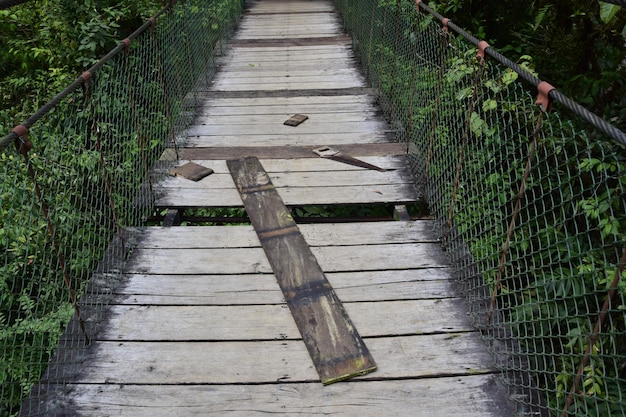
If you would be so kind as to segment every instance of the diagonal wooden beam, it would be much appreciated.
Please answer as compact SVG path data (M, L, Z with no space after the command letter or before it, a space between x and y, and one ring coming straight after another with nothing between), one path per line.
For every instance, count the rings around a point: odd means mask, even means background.
M288 210L256 156L227 161L230 172L240 193L245 208L258 236L321 380L324 385L372 372L376 369L375 363L363 341L359 335Z

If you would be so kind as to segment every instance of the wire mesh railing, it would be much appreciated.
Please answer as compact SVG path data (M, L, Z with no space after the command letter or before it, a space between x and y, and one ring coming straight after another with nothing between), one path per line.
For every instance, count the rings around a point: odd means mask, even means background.
M207 83L215 72L214 56L219 54L223 41L233 29L243 9L243 0L188 0L182 3L171 2L34 115L0 140L0 244L3 250L0 271L0 416L29 415L48 415L55 391L72 379L56 365L63 363L65 369L80 368L81 356L101 321L104 308L114 298L114 288L122 282L121 266L132 247L122 228L142 225L152 213L155 181L153 167L166 151L175 152L180 134L190 122L202 85Z
M421 179L442 243L458 273L474 321L486 339L520 416L626 416L626 196L626 135L541 81L531 70L530 56L513 63L486 44L470 35L419 0L335 0L347 30L352 35L354 48L384 109L410 153L416 175Z

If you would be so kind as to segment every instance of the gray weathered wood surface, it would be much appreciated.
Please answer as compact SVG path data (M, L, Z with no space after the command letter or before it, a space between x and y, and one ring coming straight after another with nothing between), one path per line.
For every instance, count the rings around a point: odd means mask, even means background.
M475 417L512 415L506 407L490 356L468 320L464 300L459 297L447 259L431 232L429 220L299 225L301 233L377 363L378 372L323 387L252 226L149 227L124 231L127 241L135 247L121 278L125 284L115 289L105 321L76 366L50 370L48 375L64 375L74 380L49 399L47 415L158 417L173 416L259 416L273 414L292 416L331 415L350 417L461 415ZM166 208L243 206L225 161L257 154L286 205L418 202L420 198L409 171L402 147L387 145L396 131L381 118L375 97L361 75L331 0L253 0L226 52L219 60L220 69L212 84L196 95L205 97L180 149L180 165L190 161L215 170L213 174L197 182L171 176L156 186L158 206ZM350 149L350 155L395 171L375 172L311 156L307 150L322 146ZM293 114L304 114L310 118L296 128L282 125ZM109 276L96 275L93 280L106 282ZM44 389L53 391L54 379Z

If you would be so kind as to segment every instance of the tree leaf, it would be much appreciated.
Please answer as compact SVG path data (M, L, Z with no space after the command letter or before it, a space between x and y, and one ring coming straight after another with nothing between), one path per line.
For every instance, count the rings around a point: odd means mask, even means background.
M608 3L600 2L600 17L603 23L607 24L613 19L619 10L620 6Z

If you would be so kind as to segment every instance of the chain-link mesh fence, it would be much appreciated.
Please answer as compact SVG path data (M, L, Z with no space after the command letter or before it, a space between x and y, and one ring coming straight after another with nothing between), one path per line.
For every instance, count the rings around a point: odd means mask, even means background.
M514 64L421 3L410 0L336 0L336 4L353 39L354 47L385 111L410 152L417 177L421 179L443 245L457 271L475 323L481 329L521 416L626 416L626 205L626 135L583 109L546 84L541 84L540 104L536 104L538 79L532 74L529 56ZM554 112L544 111L555 101Z
M64 363L63 369L80 368L81 356L102 319L103 308L112 300L115 287L121 283L120 267L133 245L123 234L124 227L143 225L152 210L154 174L152 169L165 152L175 152L180 133L189 123L198 100L196 91L214 75L214 57L242 12L243 0L187 1L162 10L36 114L0 141L0 245L2 249L0 272L0 416L48 414L44 406L71 376L58 371L57 364Z

